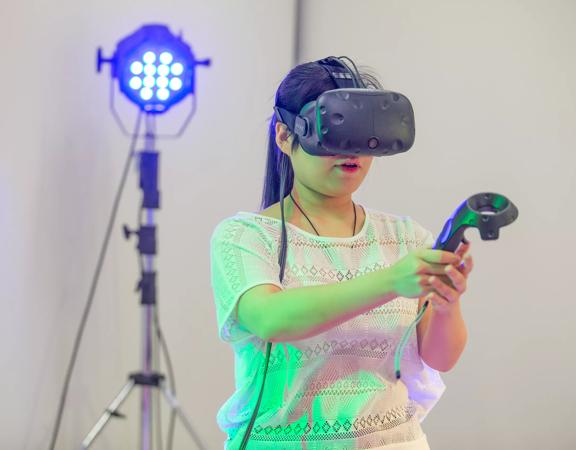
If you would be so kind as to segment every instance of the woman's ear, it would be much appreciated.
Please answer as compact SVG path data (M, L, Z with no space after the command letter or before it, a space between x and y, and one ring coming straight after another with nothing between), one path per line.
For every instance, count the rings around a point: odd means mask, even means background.
M281 149L282 152L289 156L291 155L291 151L293 138L292 134L284 123L280 122L276 122L275 127L275 137L277 146Z

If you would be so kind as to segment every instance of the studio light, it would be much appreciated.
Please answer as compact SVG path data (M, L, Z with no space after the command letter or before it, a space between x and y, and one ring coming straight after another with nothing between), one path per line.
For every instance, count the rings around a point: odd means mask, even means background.
M97 58L97 68L99 73L104 63L111 63L111 76L118 80L119 90L131 101L140 107L143 112L150 113L163 113L190 94L194 94L195 70L195 65L210 65L210 60L196 60L190 46L182 40L182 36L176 36L164 25L144 25L132 34L119 41L112 58L104 58L99 48Z

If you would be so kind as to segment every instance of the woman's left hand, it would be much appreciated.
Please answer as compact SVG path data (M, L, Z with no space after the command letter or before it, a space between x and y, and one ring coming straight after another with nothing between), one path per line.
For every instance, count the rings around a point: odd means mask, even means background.
M449 313L459 307L460 298L467 288L467 279L469 274L473 268L473 261L472 257L469 253L470 245L470 241L462 242L454 253L458 255L462 258L462 263L456 267L452 265L445 265L448 270L446 276L434 276L430 284L434 288L434 292L430 292L425 298L431 302L434 311L441 313Z

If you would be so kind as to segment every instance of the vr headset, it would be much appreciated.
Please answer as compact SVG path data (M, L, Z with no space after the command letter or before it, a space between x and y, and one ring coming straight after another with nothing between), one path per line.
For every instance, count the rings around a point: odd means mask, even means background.
M342 61L343 57L328 57L317 62L329 73L338 88L324 92L315 100L305 104L297 114L275 105L276 120L286 124L289 129L298 136L300 144L307 153L316 156L357 155L388 156L408 151L414 143L415 135L414 114L412 106L408 98L398 92L376 89L367 89L354 65L354 71Z

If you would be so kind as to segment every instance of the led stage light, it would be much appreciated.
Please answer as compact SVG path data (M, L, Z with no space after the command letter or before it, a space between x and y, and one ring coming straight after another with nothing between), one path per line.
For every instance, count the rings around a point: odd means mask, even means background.
M120 91L129 99L147 113L164 113L173 105L181 101L189 94L194 94L195 65L210 65L210 60L200 61L196 60L190 46L183 41L181 37L173 35L165 25L144 25L134 33L124 38L118 43L113 57L109 59L103 58L101 49L98 50L97 66L99 72L103 63L111 62L112 70L112 76L118 80Z

